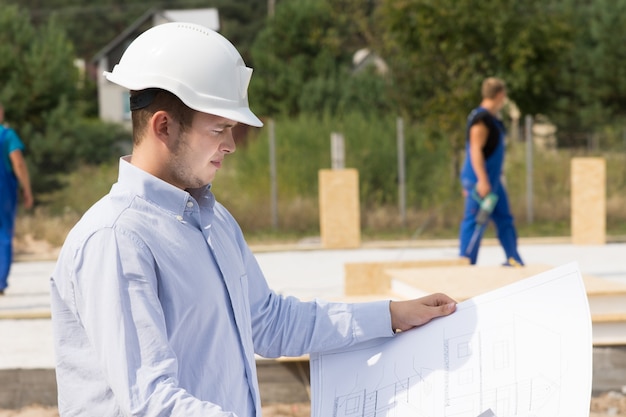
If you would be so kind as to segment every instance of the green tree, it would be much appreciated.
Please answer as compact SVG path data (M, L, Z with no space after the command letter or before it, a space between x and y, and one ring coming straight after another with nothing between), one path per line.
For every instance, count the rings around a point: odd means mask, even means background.
M321 90L327 90L337 76L337 68L336 61L342 59L338 37L332 32L333 23L328 4L324 1L306 0L278 3L275 14L260 33L252 48L252 57L256 68L253 82L250 87L250 94L258 111L262 114L297 114L300 109L300 98L307 82L317 79L322 81L313 81Z
M434 133L434 140L452 140L457 156L464 143L464 121L469 111L480 99L479 91L481 80L488 76L500 76L508 82L510 95L525 113L549 112L554 108L557 96L554 87L560 76L559 68L571 44L571 31L565 16L547 2L540 0L517 1L513 0L488 1L460 0L383 0L378 13L383 52L393 72L395 99L406 113L426 122Z
M0 0L0 4L5 3L18 5L28 10L33 24L37 27L44 25L52 18L57 19L74 45L78 56L88 61L100 50L138 18L151 9L178 9L216 7L220 15L221 31L240 49L245 60L250 61L249 48L264 23L267 12L267 5L266 1L250 0L164 0L155 2L111 0L48 0L44 3L40 0Z
M581 133L598 131L607 124L618 122L624 123L626 116L626 52L622 44L626 36L626 0L598 0L591 2L580 0L570 0L563 3L572 26L576 27L573 47L570 51L564 64L560 69L560 77L557 87L559 92L558 109L554 117L561 131L561 138L565 140L566 144Z
M277 5L275 14L259 34L251 50L255 69L255 75L250 87L250 94L253 106L260 114L269 115L285 114L296 115L302 112L336 114L340 115L350 111L385 112L389 106L386 80L372 71L365 71L357 75L352 73L352 56L360 48L367 46L370 35L366 12L350 13L358 9L353 0L332 1L320 0L295 0L282 2ZM355 19L350 21L350 14Z
M0 97L6 108L6 119L18 132L27 146L27 158L36 191L46 190L56 184L56 174L68 171L76 166L79 161L98 162L111 155L113 142L129 136L116 127L91 123L83 118L83 106L79 99L79 81L78 72L74 64L74 52L71 44L55 19L36 29L31 23L27 12L15 6L5 6L0 11L0 53L4 57L0 62ZM101 134L104 129L108 131L108 139Z

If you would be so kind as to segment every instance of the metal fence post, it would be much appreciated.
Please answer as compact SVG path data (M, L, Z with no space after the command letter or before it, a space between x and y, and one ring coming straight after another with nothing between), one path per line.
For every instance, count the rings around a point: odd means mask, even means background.
M278 229L278 201L277 178L276 153L275 123L273 119L269 119L268 122L269 150L270 178L270 202L271 222L274 229Z
M402 226L406 226L406 175L405 146L404 125L402 117L397 117L396 123L397 137L397 150L398 172L398 199L400 218Z
M527 223L532 224L534 219L533 200L533 133L532 135L533 118L530 114L525 116L526 162L526 185Z
M331 134L331 165L332 169L336 170L345 168L345 142L344 137L341 133L333 132Z

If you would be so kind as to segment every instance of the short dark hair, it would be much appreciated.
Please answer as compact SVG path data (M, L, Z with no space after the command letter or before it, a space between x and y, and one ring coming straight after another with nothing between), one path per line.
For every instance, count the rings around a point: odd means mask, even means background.
M154 97L150 103L144 107L132 111L133 143L135 145L139 144L145 134L150 119L157 111L167 111L180 125L181 132L184 132L191 127L196 111L186 105L174 94L166 90L159 89L155 92ZM130 91L131 99L142 94L145 90L139 91Z
M482 84L481 92L484 99L494 99L497 95L506 90L506 84L502 79L494 77L489 77L484 80Z

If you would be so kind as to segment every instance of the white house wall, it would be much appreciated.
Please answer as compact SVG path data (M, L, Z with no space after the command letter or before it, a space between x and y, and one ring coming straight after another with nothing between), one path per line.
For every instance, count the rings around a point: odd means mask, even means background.
M98 78L98 90L99 112L100 119L104 121L130 125L128 114L126 114L127 107L124 101L128 99L128 90L109 81L104 77L103 73L107 69L108 65L106 58L99 61Z

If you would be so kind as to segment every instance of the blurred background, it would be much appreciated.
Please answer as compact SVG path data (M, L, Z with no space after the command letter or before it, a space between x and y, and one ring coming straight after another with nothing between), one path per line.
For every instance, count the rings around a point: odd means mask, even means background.
M110 70L134 37L155 24L173 20L203 19L233 42L254 72L249 90L250 106L267 124L263 129L237 129L238 153L228 158L212 187L218 199L234 214L251 242L284 242L319 236L318 169L331 168L330 134L339 131L345 138L346 167L359 169L363 239L392 239L456 237L463 204L458 176L464 150L466 116L480 102L480 82L487 76L499 76L507 81L510 100L502 115L509 131L505 179L521 236L564 236L570 233L570 159L575 156L603 156L607 162L607 235L626 235L626 0L267 0L162 1L110 0L0 0L0 98L6 109L6 121L24 140L36 198L36 210L18 216L17 240L41 240L60 246L67 232L90 205L107 193L117 176L117 159L131 150L127 93L113 90L101 77L102 70ZM398 135L404 138L405 200L399 194ZM276 182L272 182L270 159L275 159ZM528 161L533 163L531 182L527 181ZM532 208L526 203L532 190Z

